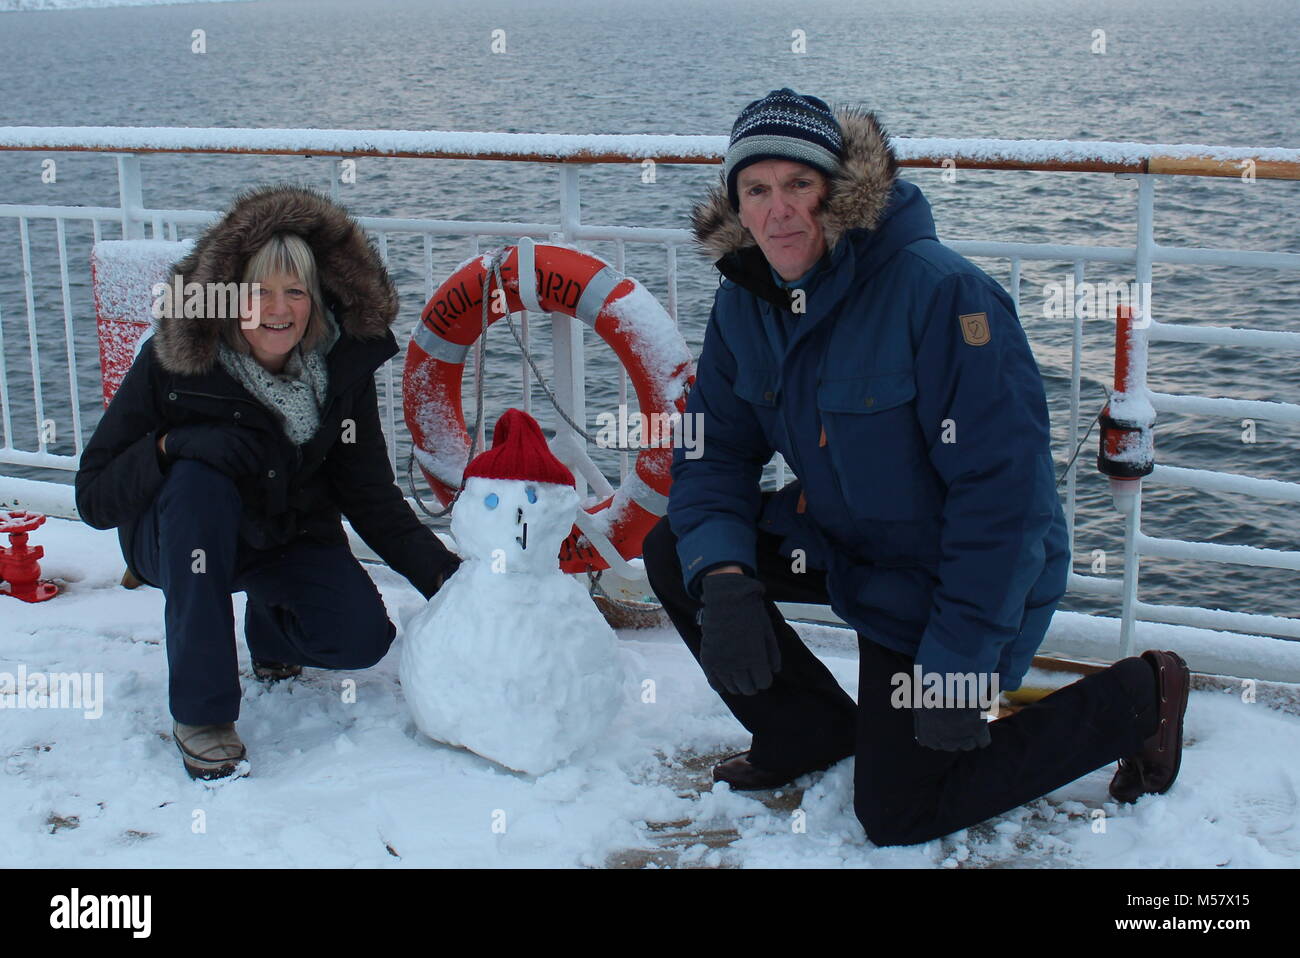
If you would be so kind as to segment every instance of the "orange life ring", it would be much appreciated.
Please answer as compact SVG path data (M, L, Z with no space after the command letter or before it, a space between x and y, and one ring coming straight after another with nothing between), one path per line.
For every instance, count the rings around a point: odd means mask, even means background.
M646 288L595 256L568 247L540 244L532 246L535 286L521 294L519 279L520 247L509 246L500 268L509 313L531 308L572 316L592 327L616 353L634 387L642 415L684 415L687 394L694 381L694 362L673 321ZM404 416L414 443L416 461L434 493L444 506L452 501L460 485L470 446L462 406L461 387L466 357L482 331L482 286L491 266L490 254L468 260L437 289L423 310L406 352L403 387ZM601 520L598 527L624 559L639 557L644 537L666 511L673 449L666 444L639 449L633 471L613 494L585 509ZM576 524L560 550L560 568L569 573L604 570L609 565ZM489 325L507 314L497 311L495 279L489 288Z

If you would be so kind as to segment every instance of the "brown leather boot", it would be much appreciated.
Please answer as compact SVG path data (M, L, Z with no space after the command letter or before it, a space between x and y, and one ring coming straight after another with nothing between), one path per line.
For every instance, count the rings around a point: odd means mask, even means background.
M302 671L302 666L297 664L266 661L253 659L252 663L253 673L258 680L268 683L274 683L282 680L299 676Z
M764 790L779 788L789 784L803 775L828 769L842 758L790 775L780 774L752 764L749 758L750 752L746 751L729 757L713 767L713 780L727 782L734 791Z
M1190 690L1190 672L1185 661L1174 652L1149 650L1141 654L1155 672L1158 689L1157 707L1159 719L1158 730L1143 743L1142 749L1137 755L1121 760L1109 788L1112 797L1120 803L1134 803L1142 794L1162 794L1169 791L1180 769L1184 718Z
M777 774L752 764L749 760L749 750L729 757L712 768L714 782L727 782L734 791L762 790L778 788L789 783L793 778Z
M235 729L234 723L198 726L174 722L173 737L181 754L187 771L192 778L207 780L227 777L238 771L238 765L246 759L246 750Z

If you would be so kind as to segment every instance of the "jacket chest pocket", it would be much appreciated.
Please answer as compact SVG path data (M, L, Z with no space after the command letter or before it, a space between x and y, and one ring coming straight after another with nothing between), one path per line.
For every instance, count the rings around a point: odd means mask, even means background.
M848 509L856 519L901 520L922 518L927 514L928 460L925 454L924 439L916 420L915 405L916 388L912 370L820 381L817 390L817 403L831 463Z
M784 448L784 431L778 409L779 392L777 371L773 369L742 367L737 371L733 392L751 405L769 443L778 450Z

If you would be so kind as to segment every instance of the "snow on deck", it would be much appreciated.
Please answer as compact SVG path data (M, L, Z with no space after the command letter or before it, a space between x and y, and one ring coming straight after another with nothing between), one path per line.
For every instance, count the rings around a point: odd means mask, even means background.
M983 825L922 846L878 849L867 842L852 810L852 760L777 794L708 791L709 768L717 756L746 748L748 736L711 690L674 632L623 632L620 650L635 675L655 681L654 702L642 702L641 686L629 690L623 713L602 742L570 764L537 779L505 771L473 754L434 743L415 732L398 684L398 646L371 671L306 671L302 679L267 689L251 679L241 637L244 696L238 728L249 750L252 775L213 787L188 780L170 738L161 594L153 589L123 590L116 534L52 518L32 538L46 548L45 573L68 581L67 593L41 606L0 598L0 672L102 672L106 691L102 718L91 719L74 710L0 709L0 866L180 867L677 866L977 867L1296 867L1299 863L1300 717L1221 691L1192 692L1181 776L1172 791L1123 808L1107 800L1110 766ZM424 604L417 592L388 569L368 565L396 622ZM856 657L819 653L848 692L856 691ZM355 704L341 694L348 678L356 682ZM1095 832L1094 809L1105 810L1105 832ZM242 622L243 595L235 596L236 622ZM800 808L807 831L791 828Z

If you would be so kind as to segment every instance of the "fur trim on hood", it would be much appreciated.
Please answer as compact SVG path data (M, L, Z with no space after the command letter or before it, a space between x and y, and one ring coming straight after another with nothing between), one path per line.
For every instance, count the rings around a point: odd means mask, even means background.
M873 113L850 107L841 107L834 112L843 132L844 150L839 173L831 179L829 196L820 213L828 250L832 250L847 231L853 229L874 229L888 204L897 174L898 164L885 131ZM692 212L692 225L697 244L715 260L757 244L754 237L741 223L738 213L731 208L724 180L719 182Z
M256 189L240 195L223 218L202 234L190 254L173 268L183 283L238 283L248 258L277 232L298 233L308 244L315 255L322 294L343 331L358 339L381 338L396 318L398 306L397 292L378 254L359 225L342 208L319 192L299 187L283 186ZM161 319L154 337L155 354L163 368L175 374L198 375L214 368L221 326L230 319L193 317Z

